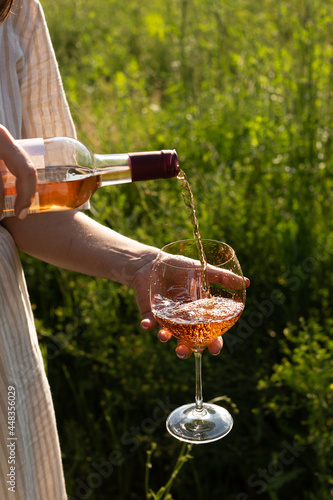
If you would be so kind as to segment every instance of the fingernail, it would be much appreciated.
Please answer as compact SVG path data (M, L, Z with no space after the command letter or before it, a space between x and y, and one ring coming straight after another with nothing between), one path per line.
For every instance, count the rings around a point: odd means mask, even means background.
M18 215L18 218L22 220L23 219L28 215L29 209L30 208L25 208L23 209L22 209Z
M187 358L186 357L186 356L184 353L183 355L176 353L178 358L183 359Z
M250 284L250 280L247 278L245 278L246 287L248 287Z
M221 350L213 352L210 353L214 356L218 356L216 355L220 354Z
M142 329L147 330L148 330L150 326L150 321L148 319L144 319L142 320L140 325Z
M158 334L158 340L159 338L160 342L165 343L168 341L168 338L164 337L162 334Z
M182 349L177 348L176 351L177 356L181 359L184 359L188 357L187 354L187 352Z

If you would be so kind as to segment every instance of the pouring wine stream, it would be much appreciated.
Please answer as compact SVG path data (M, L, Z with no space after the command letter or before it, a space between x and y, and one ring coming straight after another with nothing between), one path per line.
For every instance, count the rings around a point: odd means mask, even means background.
M193 234L202 268L202 286L204 291L207 298L211 297L208 278L207 275L207 260L204 251L203 247L200 233L199 228L199 224L197 219L195 210L193 194L189 183L187 179L186 175L182 169L177 176L181 186L181 193L187 209L193 229Z

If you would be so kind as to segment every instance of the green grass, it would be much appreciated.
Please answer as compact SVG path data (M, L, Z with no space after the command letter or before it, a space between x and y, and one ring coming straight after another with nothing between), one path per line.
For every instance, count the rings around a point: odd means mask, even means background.
M42 1L79 138L97 153L177 148L182 167L191 183L202 236L226 241L235 248L245 274L252 280L243 319L225 337L225 351L217 358L204 354L204 398L227 396L236 423L232 432L223 441L192 449L193 460L187 462L172 484L172 498L186 500L247 500L251 498L287 500L327 500L332 494L332 350L333 214L332 204L333 50L332 41L333 5L328 0L261 0L211 0L151 1L77 0ZM192 401L194 386L193 360L181 363L173 353L174 345L161 345L153 335L141 332L133 293L126 288L59 270L25 257L25 267L56 409L69 497L96 499L144 499L147 490L157 492L169 480L182 446L165 433L165 418L170 405ZM106 188L92 196L93 217L124 234L156 246L191 235L191 228L176 179ZM287 465L281 462L284 450L295 442L303 449ZM149 486L145 485L147 454L155 442Z

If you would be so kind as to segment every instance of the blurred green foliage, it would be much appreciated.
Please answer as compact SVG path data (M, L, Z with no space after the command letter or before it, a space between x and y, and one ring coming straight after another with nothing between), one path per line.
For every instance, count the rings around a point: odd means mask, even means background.
M171 492L174 499L246 500L254 498L277 500L326 500L333 495L332 464L332 358L333 211L332 207L333 47L333 4L327 0L263 0L257 3L250 0L128 0L122 4L113 0L42 0L79 138L97 153L176 148L193 191L202 236L226 241L234 247L247 277L251 279L246 310L241 319L225 337L225 347L219 358L204 354L204 399L223 396L235 419L234 429L223 441L193 448L191 459L175 479ZM180 362L173 353L174 345L161 345L154 335L140 331L134 293L123 286L70 273L23 256L28 284L56 409L69 497L96 499L144 499L146 453L157 442L151 464L150 489L157 492L168 480L182 446L165 432L165 418L171 406L193 400L193 360ZM191 228L176 179L106 188L93 195L91 216L129 237L157 246L191 235Z

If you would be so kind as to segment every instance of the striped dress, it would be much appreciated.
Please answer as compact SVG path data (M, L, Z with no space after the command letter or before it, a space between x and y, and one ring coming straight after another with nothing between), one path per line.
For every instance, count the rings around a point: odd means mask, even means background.
M0 500L62 500L67 498L65 488L59 443L52 400L49 386L44 369L25 281L15 244L9 233L0 224ZM64 93L58 69L41 6L37 0L15 0L11 15L0 27L0 123L6 127L15 138L64 136L75 137L75 131Z

